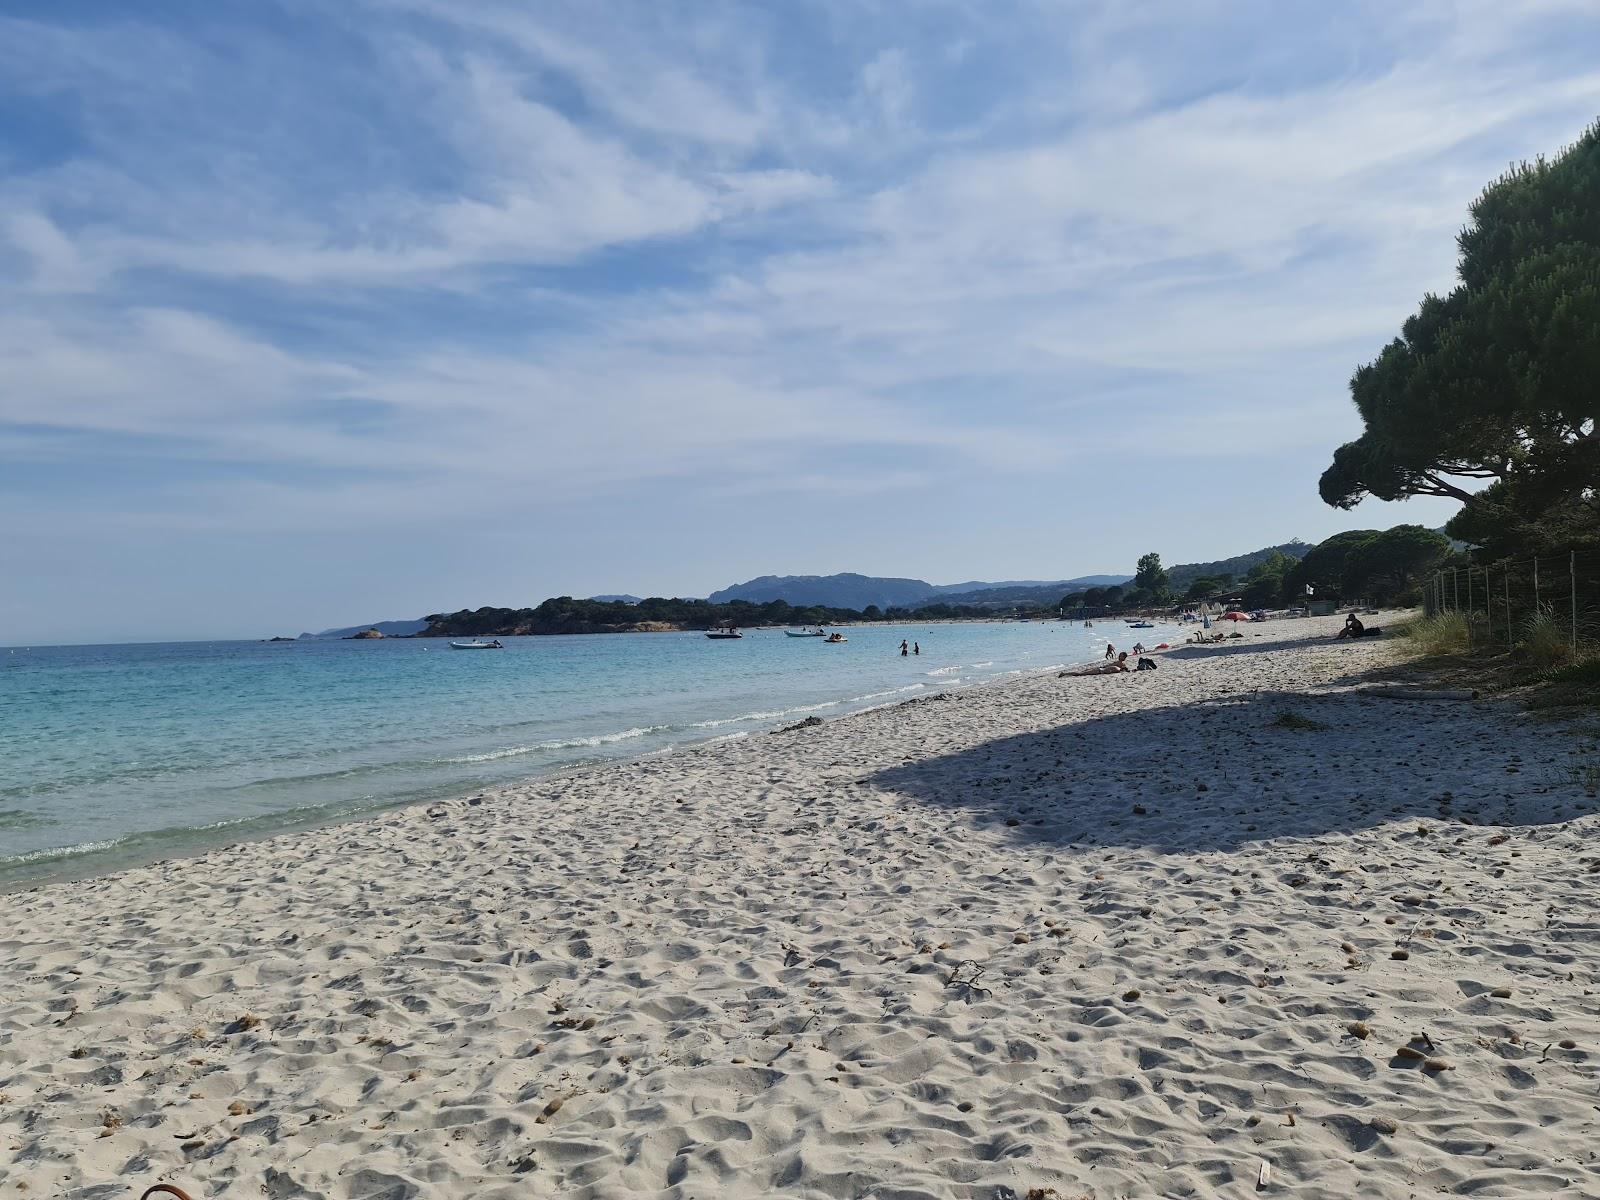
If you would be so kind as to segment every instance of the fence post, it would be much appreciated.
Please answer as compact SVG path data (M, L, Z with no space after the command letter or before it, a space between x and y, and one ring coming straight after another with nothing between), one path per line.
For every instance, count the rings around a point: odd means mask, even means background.
M1452 612L1459 611L1460 594L1459 583L1459 568L1452 568L1453 582Z
M1576 566L1576 554L1574 550L1569 553L1569 558L1571 589L1571 628L1570 647L1572 655L1576 659L1577 647L1577 589Z
M1508 567L1505 577L1505 599L1507 611L1507 643L1509 648L1513 643L1511 612L1510 572Z

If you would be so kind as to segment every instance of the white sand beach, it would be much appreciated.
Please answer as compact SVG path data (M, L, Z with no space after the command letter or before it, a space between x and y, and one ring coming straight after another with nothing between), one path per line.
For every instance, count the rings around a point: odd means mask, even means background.
M126 1198L161 1180L203 1197L796 1197L811 1198L1600 1196L1600 806L1560 772L1595 753L1593 737L1498 702L1392 701L1350 691L1393 652L1382 640L1334 642L1335 618L1245 627L1242 641L1164 654L1159 671L1109 678L1035 677L252 844L91 880L0 896L0 1197ZM1319 727L1274 725L1287 712Z

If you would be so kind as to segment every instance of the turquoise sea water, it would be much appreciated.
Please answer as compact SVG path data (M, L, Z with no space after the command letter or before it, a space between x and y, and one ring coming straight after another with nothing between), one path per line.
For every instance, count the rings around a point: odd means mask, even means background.
M786 637L781 630L750 630L742 641L712 642L699 633L510 638L504 651L460 652L438 639L272 643L232 642L0 649L0 887L57 875L79 874L416 801L463 794L538 774L618 757L670 752L693 744L859 709L1098 657L1106 642L1175 640L1175 629L1128 631L1120 623L1014 622L850 628L844 646ZM900 639L921 641L922 657L900 658Z

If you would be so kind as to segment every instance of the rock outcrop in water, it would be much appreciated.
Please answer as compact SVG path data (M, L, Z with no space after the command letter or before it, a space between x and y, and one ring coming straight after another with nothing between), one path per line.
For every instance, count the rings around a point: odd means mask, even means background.
M406 620L388 620L363 623L345 627L326 629L320 632L304 632L299 637L305 640L328 639L348 639L358 633L368 630L376 630L388 637L401 637L412 636L422 631L426 627L427 621L421 618Z

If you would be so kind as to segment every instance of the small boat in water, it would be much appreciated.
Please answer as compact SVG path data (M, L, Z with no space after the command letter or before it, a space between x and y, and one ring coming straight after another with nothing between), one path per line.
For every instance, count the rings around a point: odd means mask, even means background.
M836 632L827 636L824 640L824 644L841 644L849 641L845 636Z
M504 649L503 643L497 638L488 642L479 641L465 642L450 642L451 649L462 650Z
M799 631L785 629L784 633L787 637L796 638L822 638L827 636L826 631L820 627L804 629Z
M1142 621L1126 621L1127 627L1137 629L1143 629L1154 628L1154 622Z
M737 628L730 626L726 628L708 631L704 634L708 639L717 640L729 640L742 639L743 635Z

